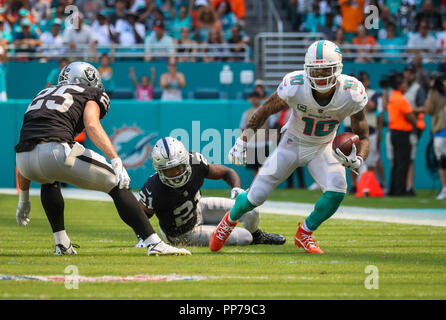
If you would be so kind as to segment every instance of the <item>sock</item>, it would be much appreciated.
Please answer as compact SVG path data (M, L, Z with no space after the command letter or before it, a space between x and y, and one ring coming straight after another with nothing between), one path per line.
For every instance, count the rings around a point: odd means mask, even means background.
M117 186L109 192L109 194L113 200L118 213L123 221L133 229L135 233L143 239L147 239L151 235L155 233L153 228L138 201L129 189L121 189Z
M155 233L153 233L153 234L149 236L149 237L144 240L144 243L146 246L150 244L155 244L160 242L161 241L162 241L159 236Z
M315 205L313 212L307 217L304 224L311 232L316 230L323 222L331 217L335 213L345 196L345 193L326 191L318 200Z
M60 231L65 230L64 223L64 200L62 196L59 183L56 182L52 184L43 184L41 187L41 199L42 205L44 209L49 222L52 228L53 233Z
M252 204L251 204L247 198L247 192L246 192L239 194L236 198L235 203L230 212L228 221L233 224L234 223L242 217L245 213L254 209L256 207Z
M29 200L29 190L23 190L19 189L19 202L28 202Z
M68 248L71 242L65 230L63 230L53 233L55 240L56 246L57 244L61 244L65 247Z
M312 232L308 227L306 224L305 220L302 226L302 229L307 232L310 233Z

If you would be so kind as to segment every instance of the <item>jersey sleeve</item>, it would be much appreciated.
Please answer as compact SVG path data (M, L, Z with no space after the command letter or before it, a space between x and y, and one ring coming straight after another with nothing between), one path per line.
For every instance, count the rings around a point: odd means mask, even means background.
M291 97L293 97L296 95L298 88L304 84L304 73L293 72L286 75L285 75L282 81L278 87L276 91L278 96L286 102L289 103Z
M100 117L101 119L105 117L108 112L110 105L110 99L106 92L98 88L94 87L87 87L87 97L88 101L92 100L96 102L99 105L100 109Z
M194 168L194 170L196 170L204 177L208 176L209 170L209 166L208 162L205 157L201 154L197 152L192 152L190 153L191 157L191 164Z
M366 91L364 86L361 81L357 80L358 81L358 85L356 89L349 89L351 93L352 105L350 116L359 112L364 109L368 102L368 99Z
M146 207L148 209L156 211L154 207L153 200L153 192L150 177L149 179L143 186L139 192L140 200L139 198L140 203Z

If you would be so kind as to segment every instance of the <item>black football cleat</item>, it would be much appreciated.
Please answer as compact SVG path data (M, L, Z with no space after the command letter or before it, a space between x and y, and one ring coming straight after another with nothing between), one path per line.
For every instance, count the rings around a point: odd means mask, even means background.
M259 228L258 230L253 233L252 234L253 240L251 244L251 245L260 244L283 245L286 241L286 238L283 236L279 234L268 233L263 231Z

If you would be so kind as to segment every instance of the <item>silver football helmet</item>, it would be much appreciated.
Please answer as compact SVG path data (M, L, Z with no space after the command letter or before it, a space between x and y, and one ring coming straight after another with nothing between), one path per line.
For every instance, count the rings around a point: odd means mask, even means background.
M166 137L158 140L152 150L152 163L154 168L157 172L161 181L166 185L175 188L179 188L183 186L188 182L192 172L190 162L189 153L181 142L174 138L170 137Z
M69 64L62 69L59 75L58 84L85 84L89 86L96 87L103 90L104 89L102 84L101 77L97 69L92 65L88 63L80 61L76 61Z

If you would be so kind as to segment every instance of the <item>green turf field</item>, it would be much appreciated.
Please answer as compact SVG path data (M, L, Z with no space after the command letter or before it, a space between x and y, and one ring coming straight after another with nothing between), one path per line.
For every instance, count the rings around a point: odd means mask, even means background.
M102 283L80 283L77 290L68 290L63 283L56 283L33 281L0 281L0 299L171 299L339 299L446 299L446 228L332 219L326 222L316 233L315 238L327 254L323 255L309 255L293 245L293 237L300 217L266 214L262 215L261 226L266 231L282 233L288 238L284 246L268 246L224 247L221 252L212 253L206 248L189 248L193 256L173 257L146 257L146 250L132 247L136 242L131 230L121 221L111 202L66 200L66 227L72 241L81 245L77 256L53 257L54 240L38 197L32 197L31 223L27 228L18 227L15 220L16 196L0 195L0 275L64 275L65 267L75 264L81 276L102 276L167 275L171 274L209 277L203 280L193 281ZM301 197L299 191L274 192L272 200L291 200ZM370 282L365 270L368 265L377 266L379 282ZM430 195L414 198L392 199L403 206L414 201L429 200ZM317 198L318 192L304 192L305 203ZM364 203L348 197L343 205L358 205ZM378 289L367 289L364 283L378 285ZM219 191L212 190L204 193L208 195L219 195ZM152 219L152 222L158 231L157 219ZM441 202L429 201L440 207Z

